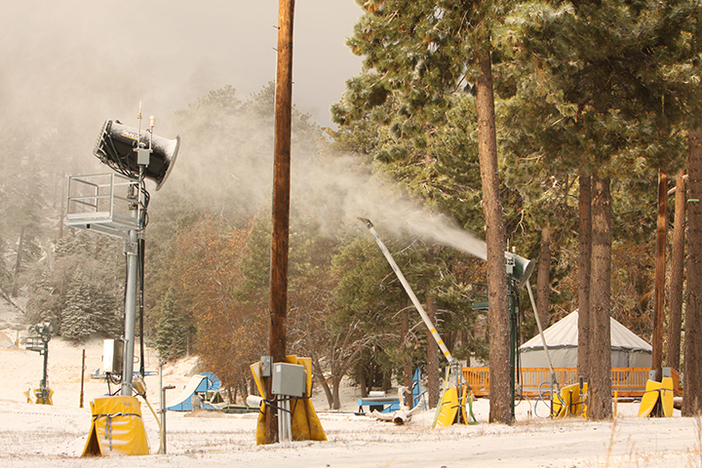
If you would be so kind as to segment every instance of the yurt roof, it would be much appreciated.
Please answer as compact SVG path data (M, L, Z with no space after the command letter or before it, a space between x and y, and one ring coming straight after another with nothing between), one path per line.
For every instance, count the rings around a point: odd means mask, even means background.
M549 349L553 348L578 347L578 310L576 310L551 326L544 330L544 338ZM638 350L652 352L652 347L644 340L610 316L611 348L615 349ZM539 334L538 334L520 346L520 351L525 351L543 349L543 343Z

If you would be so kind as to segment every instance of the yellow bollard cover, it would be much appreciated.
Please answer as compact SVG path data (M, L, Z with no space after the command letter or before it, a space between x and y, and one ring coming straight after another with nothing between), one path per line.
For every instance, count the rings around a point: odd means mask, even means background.
M149 448L140 408L140 402L134 396L110 396L97 398L91 402L92 416L92 422L87 442L82 456L97 456L114 454L129 455L149 455Z

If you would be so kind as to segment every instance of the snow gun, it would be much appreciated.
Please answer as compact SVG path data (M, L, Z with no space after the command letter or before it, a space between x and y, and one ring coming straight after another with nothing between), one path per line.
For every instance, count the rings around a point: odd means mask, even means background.
M463 377L460 364L451 354L399 267L376 231L372 222L365 218L358 218L368 228L406 292L449 364L446 369L446 374L443 394L436 411L432 427L441 426L449 426L455 423L472 424L478 424L472 410L472 403L473 397L471 389Z

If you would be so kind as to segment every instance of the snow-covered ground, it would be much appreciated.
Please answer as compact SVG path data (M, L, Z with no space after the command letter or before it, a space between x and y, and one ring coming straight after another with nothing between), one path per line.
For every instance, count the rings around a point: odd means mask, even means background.
M50 341L49 364L49 383L54 392L54 406L27 404L23 391L38 386L42 370L42 359L39 354L10 346L0 334L0 467L221 467L272 467L290 468L327 467L430 467L434 468L483 467L702 467L701 431L698 419L680 417L678 410L671 419L637 418L638 404L619 404L615 421L594 423L580 419L551 420L534 417L533 403L523 402L517 407L517 423L512 426L486 424L489 407L488 400L478 400L473 407L481 425L431 429L433 412L418 413L407 425L400 426L353 414L357 408L355 388L346 385L343 390L343 410L329 413L322 392L317 392L313 400L328 438L327 442L297 442L255 446L255 414L189 413L168 412L168 454L126 457L80 458L91 423L90 399L105 394L105 381L90 379L89 374L101 366L102 342L98 340L77 348L58 339ZM195 371L196 358L187 358L164 368L163 381L182 390ZM4 304L0 306L0 329L12 341L23 334L17 325L19 316ZM141 406L152 452L156 453L159 439L157 425L146 405ZM79 409L80 395L81 355L86 348L85 407ZM146 377L151 405L157 410L158 376ZM147 370L156 370L158 356L151 350L146 363ZM174 399L180 391L171 389L170 396ZM542 405L536 413L547 412Z

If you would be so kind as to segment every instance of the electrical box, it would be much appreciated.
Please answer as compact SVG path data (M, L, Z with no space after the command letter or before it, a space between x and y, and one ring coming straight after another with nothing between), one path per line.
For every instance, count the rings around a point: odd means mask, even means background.
M306 372L303 366L299 365L279 362L273 364L272 383L272 394L298 397L302 397L306 389Z
M142 148L138 148L136 149L137 155L137 164L140 165L147 166L150 164L151 150Z
M260 363L261 361L261 376L264 377L271 377L271 368L272 360L271 356L261 356Z
M515 262L513 254L506 252L505 255L505 264L506 272L507 276L513 276L515 271Z
M105 373L122 374L123 349L123 341L120 339L105 339L103 347L103 369Z

